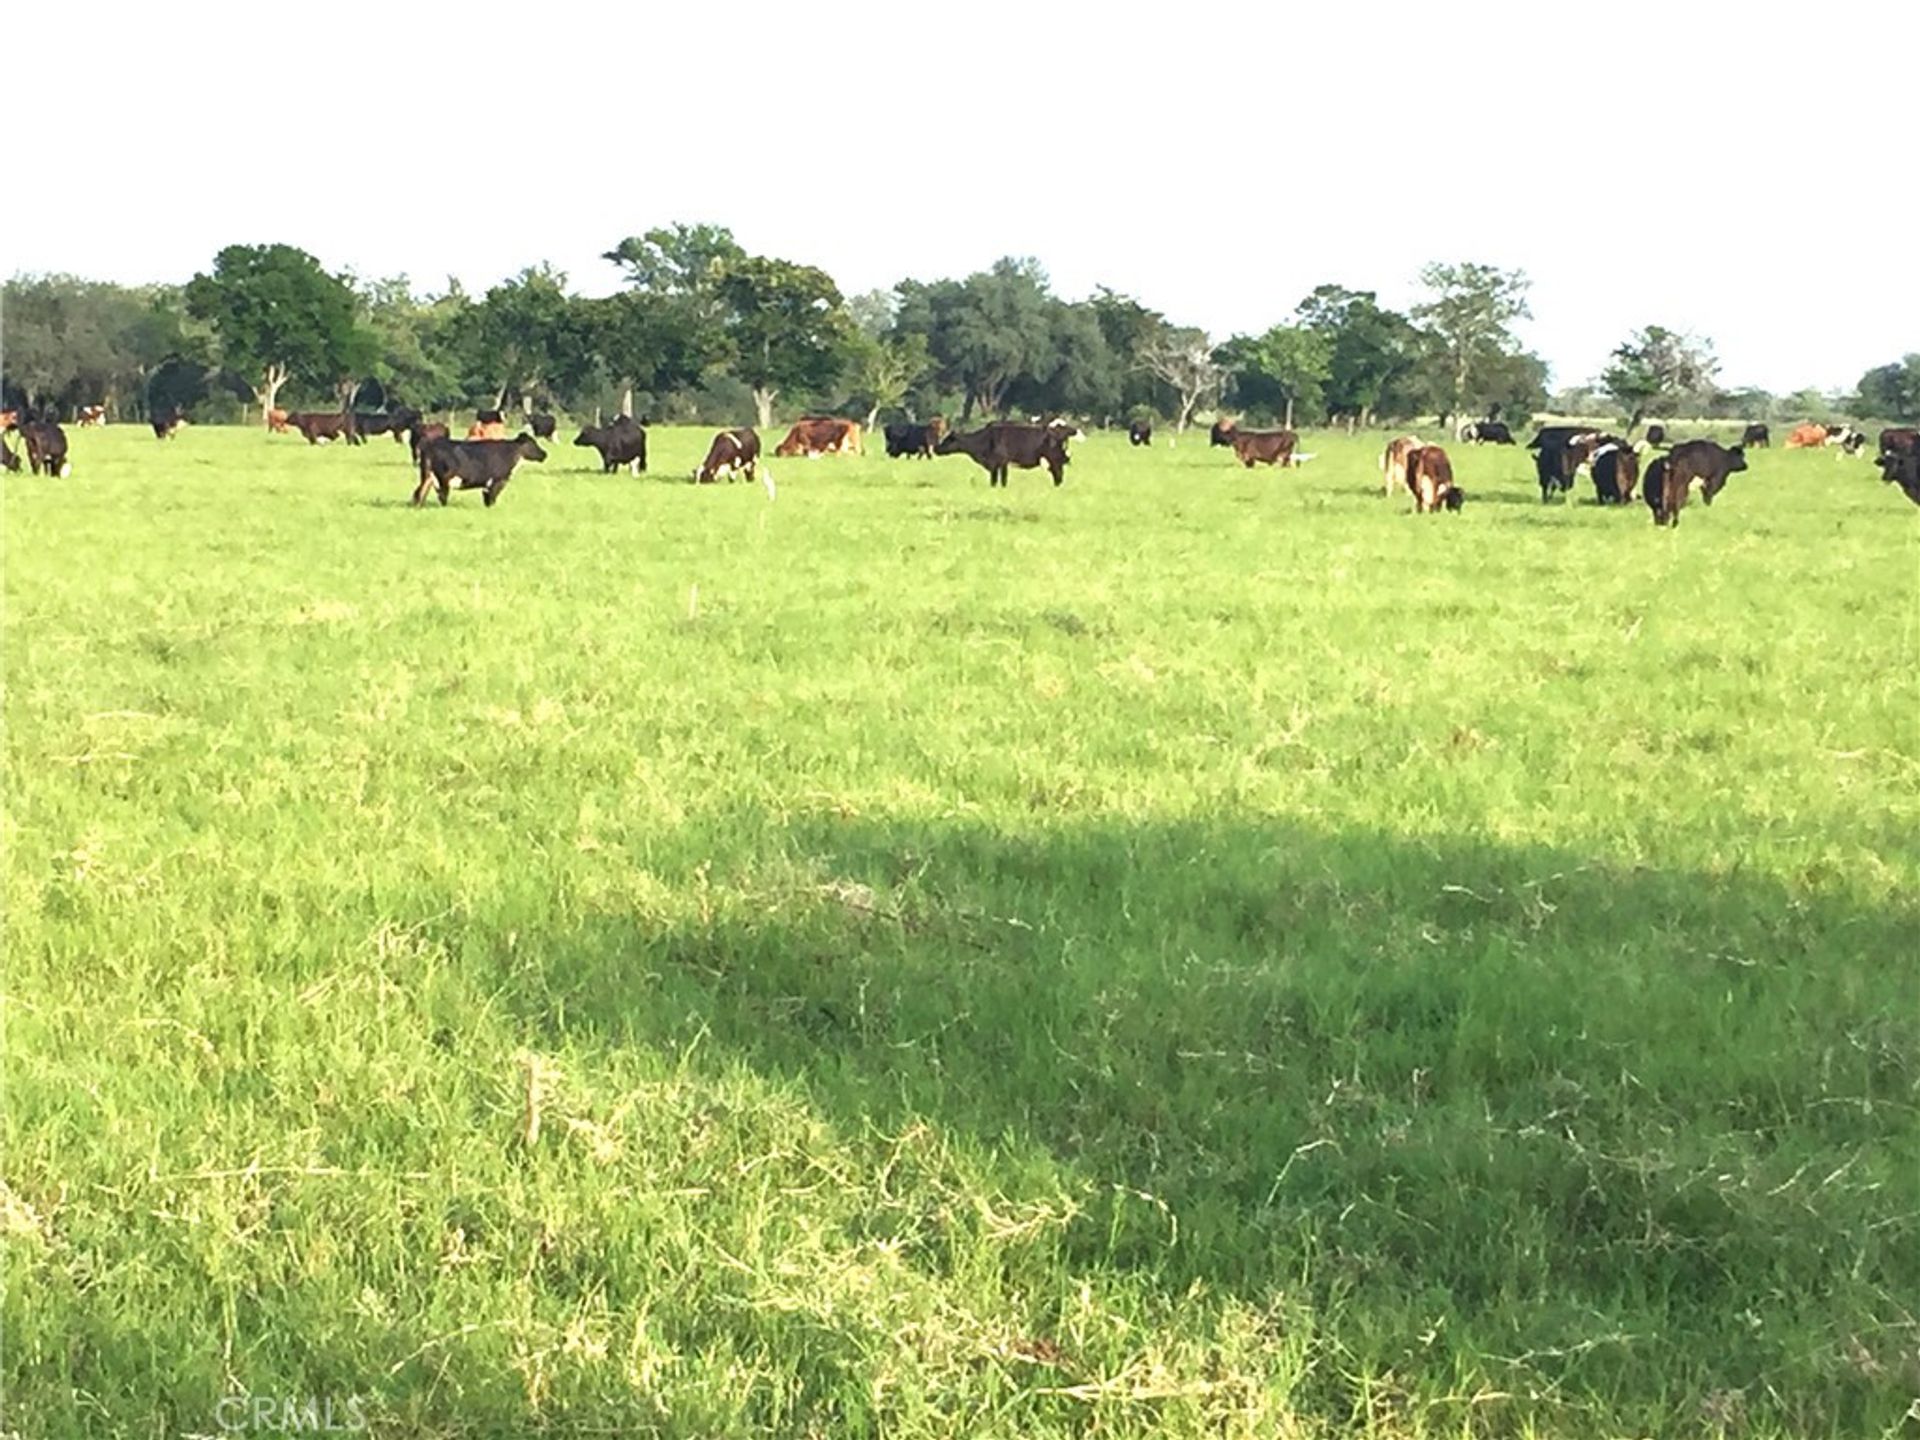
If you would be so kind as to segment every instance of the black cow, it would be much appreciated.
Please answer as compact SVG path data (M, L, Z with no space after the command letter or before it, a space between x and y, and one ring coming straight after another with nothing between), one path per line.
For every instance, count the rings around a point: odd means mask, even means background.
M944 433L944 422L937 419L925 424L905 422L888 423L883 429L886 456L890 458L931 458L935 447Z
M544 412L532 412L528 417L529 428L537 440L552 440L556 434L557 420L552 414Z
M1460 428L1459 437L1462 441L1474 443L1491 443L1509 445L1516 444L1509 427L1505 423L1492 420L1471 422Z
M411 419L406 417L404 412L381 411L377 412L355 412L353 416L353 426L343 435L349 445L364 445L366 436L392 433L397 436L411 423Z
M1217 419L1209 429L1209 444L1213 447L1231 447L1233 443L1232 437L1235 430L1235 422L1228 419Z
M714 483L723 470L729 482L742 475L750 484L755 478L761 442L756 431L750 428L723 430L715 435L705 459L693 476L697 483Z
M71 467L68 461L68 444L66 435L58 424L46 421L28 420L18 426L23 439L28 466L31 473L65 478L71 474Z
M1884 482L1896 483L1913 503L1920 506L1920 447L1910 446L1904 449L1882 450L1878 460Z
M1646 439L1649 446L1664 447L1668 444L1664 425L1656 423L1648 426Z
M631 474L643 473L647 467L647 431L630 416L622 415L604 427L585 426L573 444L577 447L590 447L599 451L603 464L603 473L611 474L621 465L627 465Z
M1886 428L1881 432L1878 441L1876 463L1883 464L1889 455L1913 454L1920 449L1920 429L1909 427Z
M411 500L416 507L423 504L430 485L436 484L441 505L446 506L456 479L460 490L481 488L485 506L494 505L519 460L544 461L547 453L524 431L512 441L456 441L444 438L425 442L420 451L420 480Z
M156 439L173 439L186 416L177 406L170 406L165 409L154 411L151 417L151 425Z
M1741 444L1743 448L1750 446L1770 448L1770 433L1767 425L1763 423L1749 423L1744 429Z
M1690 440L1676 446L1649 470L1644 494L1657 525L1676 526L1679 512L1687 502L1691 488L1696 483L1700 484L1703 503L1709 506L1730 475L1747 469L1742 446L1724 447L1710 440Z
M988 472L990 486L1007 486L1009 467L1029 469L1045 464L1057 486L1064 482L1064 467L1070 462L1067 452L1068 432L1062 427L994 421L971 433L953 432L943 437L936 446L936 455L966 454Z
M1598 500L1603 505L1631 504L1639 477L1639 458L1632 446L1618 442L1603 442L1593 450L1589 462Z
M443 423L426 421L423 416L415 420L407 431L407 441L414 460L418 462L423 446L430 442L450 438L449 426Z
M1131 446L1147 446L1151 444L1153 431L1152 422L1145 420L1135 420L1128 425L1128 438Z
M1536 452L1536 469L1543 503L1548 502L1556 491L1564 494L1571 491L1578 470L1599 446L1604 437L1589 427L1558 426L1542 428L1526 447Z
M396 445L410 440L410 433L423 419L421 412L411 406L395 406L388 414L389 423L388 428Z

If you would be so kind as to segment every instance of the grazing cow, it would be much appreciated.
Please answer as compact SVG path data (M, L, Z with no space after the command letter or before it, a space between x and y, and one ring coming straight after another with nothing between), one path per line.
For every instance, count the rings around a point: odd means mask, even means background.
M355 417L349 412L335 413L313 412L292 412L285 415L285 426L301 434L313 446L345 437L351 443L356 443Z
M30 420L20 424L18 428L23 438L28 466L31 473L66 478L71 474L67 437L57 423Z
M492 507L507 483L518 460L544 461L546 454L532 437L524 432L512 440L455 441L445 438L424 443L419 458L420 480L412 498L413 505L422 506L430 485L437 485L439 501L444 507L456 480L460 489L482 489L484 505Z
M1142 420L1135 420L1128 425L1128 438L1131 446L1147 446L1151 444L1153 431L1153 427L1150 421Z
M1383 493L1389 497L1408 487L1407 473L1407 460L1411 452L1422 447L1424 442L1413 436L1400 436L1390 441L1382 456L1381 463L1384 479Z
M905 422L891 423L885 426L883 433L886 455L890 458L931 458L935 447L945 432L944 420L937 417L924 424Z
M973 432L950 432L941 438L934 449L937 455L966 454L988 472L990 486L1007 486L1009 467L1032 469L1045 464L1057 487L1064 482L1064 467L1069 463L1067 435L1062 428L1012 422L992 422Z
M1796 426L1790 431L1786 441L1786 448L1816 448L1827 444L1829 432L1827 426L1811 423L1805 423Z
M1868 442L1865 433L1851 426L1845 424L1830 428L1825 443L1829 446L1836 446L1848 456L1858 455Z
M859 423L836 417L804 417L795 423L774 451L777 457L809 456L832 453L859 453L861 449Z
M1742 448L1751 447L1770 448L1770 434L1768 426L1763 423L1750 423L1745 426L1741 442Z
M1591 473L1599 503L1606 505L1631 504L1639 477L1639 456L1632 446L1604 436L1602 443L1594 448L1590 457Z
M465 434L468 441L501 441L507 439L504 421L476 419Z
M620 415L605 427L585 426L574 442L575 447L590 447L599 451L603 465L603 475L612 473L621 465L628 465L629 473L636 476L647 469L647 431L629 415Z
M446 424L427 421L422 417L418 417L408 429L407 439L412 456L417 463L423 446L433 441L450 439L450 430Z
M1742 446L1723 447L1710 440L1691 440L1676 446L1656 463L1660 472L1657 482L1653 467L1649 467L1645 492L1647 503L1653 511L1656 525L1676 526L1679 511L1684 507L1694 486L1699 486L1703 503L1710 505L1731 474L1747 469Z
M1536 451L1536 470L1543 503L1549 502L1556 491L1564 495L1571 491L1578 471L1603 441L1600 433L1588 427L1557 426L1542 428L1528 444L1527 448Z
M152 412L151 425L156 439L170 439L176 436L179 428L185 419L183 412L176 405Z
M1487 420L1467 423L1460 427L1458 437L1461 441L1475 443L1489 443L1511 445L1515 443L1510 428L1502 422Z
M1920 506L1920 447L1910 446L1904 449L1883 450L1877 460L1882 473L1883 482L1896 483L1913 503Z
M270 433L288 433L289 427L289 412L278 408L274 408L265 412L265 419L266 427Z
M106 407L102 405L87 405L79 408L76 417L76 424L80 427L95 427L104 425L106 418Z
M1665 447L1668 442L1664 425L1656 423L1648 425L1646 440L1650 446Z
M1236 428L1232 429L1230 442L1236 459L1250 470L1256 463L1286 467L1294 464L1294 453L1298 440L1297 433L1289 429L1270 431L1247 431Z
M557 420L550 412L531 412L528 417L529 428L537 440L552 440L556 434Z
M730 483L737 478L743 478L750 483L754 482L760 451L760 438L751 427L719 431L714 437L704 460L694 473L695 482L705 484L714 483L723 473Z
M1417 513L1433 513L1441 509L1459 511L1464 500L1464 493L1454 483L1449 458L1443 448L1435 445L1421 445L1408 450L1404 461L1407 486L1415 496Z

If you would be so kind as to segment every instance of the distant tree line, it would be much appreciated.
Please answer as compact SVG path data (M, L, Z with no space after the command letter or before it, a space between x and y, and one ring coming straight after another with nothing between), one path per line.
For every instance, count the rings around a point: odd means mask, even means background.
M1381 306L1374 292L1321 284L1272 327L1217 339L1104 286L1081 301L1057 296L1037 261L1009 258L964 279L913 280L849 298L821 269L747 252L724 227L675 224L621 240L604 254L623 274L624 287L604 299L573 294L566 274L538 265L473 296L451 280L439 294L422 295L406 277L372 280L329 272L312 256L290 245L228 246L185 285L120 286L60 275L17 276L5 286L0 381L6 404L63 414L96 403L129 420L175 406L205 420L236 418L243 407L411 404L426 411L539 407L583 415L624 411L669 419L773 422L776 411L834 413L864 419L1064 414L1099 425L1154 418L1184 429L1201 412L1225 409L1259 423L1357 423L1496 415L1519 424L1551 405L1582 413L1619 409L1634 423L1655 413L1810 419L1834 413L1898 420L1920 419L1920 354L1866 373L1853 396L1719 391L1710 344L1656 325L1634 333L1617 350L1597 385L1548 396L1546 363L1520 345L1512 326L1529 315L1525 273L1470 263L1434 263L1421 272L1425 298L1405 314Z

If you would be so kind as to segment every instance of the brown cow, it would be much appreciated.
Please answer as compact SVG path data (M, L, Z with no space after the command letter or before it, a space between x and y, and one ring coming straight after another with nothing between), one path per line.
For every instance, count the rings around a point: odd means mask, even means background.
M297 431L313 446L344 438L353 439L357 434L351 412L290 412L285 415L285 426Z
M754 481L760 450L760 441L756 431L750 428L721 431L714 436L705 459L694 475L695 482L704 484L715 483L723 470L729 483L740 476L750 483Z
M507 438L505 423L497 420L490 421L476 420L469 428L466 435L467 440L473 441L482 440L503 440Z
M861 453L861 427L857 422L835 417L804 417L793 425L785 439L775 448L775 455L782 458L835 453Z
M1819 448L1827 443L1829 432L1827 427L1819 424L1808 423L1795 426L1790 432L1785 443L1787 448Z
M1712 441L1692 440L1675 447L1669 455L1661 457L1648 467L1643 493L1657 526L1676 526L1679 512L1687 502L1692 486L1699 485L1703 502L1709 506L1730 475L1747 469L1742 446L1723 447Z
M1271 431L1248 431L1234 427L1229 433L1229 439L1236 459L1250 469L1257 463L1287 467L1294 464L1293 455L1299 438L1291 428Z
M448 425L419 418L415 420L407 432L407 440L413 457L416 463L424 446L436 440L445 440L450 438L450 431Z
M106 407L102 405L81 406L76 415L76 424L80 427L95 427L104 425L106 418Z
M1421 445L1408 452L1404 461L1407 487L1414 493L1417 513L1432 513L1444 508L1451 511L1459 511L1465 495L1454 483L1449 457L1442 447L1435 445Z
M289 413L283 409L274 408L267 411L265 415L266 427L270 433L287 433L289 428Z
M1384 475L1384 494L1390 497L1407 486L1407 457L1412 451L1421 447L1424 442L1413 436L1400 436L1390 441L1383 455L1381 463Z

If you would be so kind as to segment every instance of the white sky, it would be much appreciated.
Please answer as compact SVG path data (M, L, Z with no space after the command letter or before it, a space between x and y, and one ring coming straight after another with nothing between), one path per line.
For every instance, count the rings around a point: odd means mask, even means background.
M545 258L587 293L605 293L616 276L597 256L624 236L679 219L727 224L749 249L821 265L849 292L968 272L1007 254L1036 256L1070 298L1102 282L1221 336L1281 320L1315 284L1331 280L1409 305L1424 261L1465 258L1525 269L1534 281L1525 340L1551 361L1556 386L1589 380L1628 331L1652 322L1708 336L1722 359L1722 384L1836 388L1920 345L1915 144L1920 117L1909 75L1920 19L1913 0L1833 0L1814 11L1674 3L1395 5L1061 5L980 0L936 10L872 2L801 5L415 4L277 9L221 1L168 12L112 0L47 63L10 66L6 101L18 149L43 157L48 179L14 189L0 241L0 267L127 281L185 280L224 243L286 241L365 276L405 273L431 291L453 274L475 291Z

